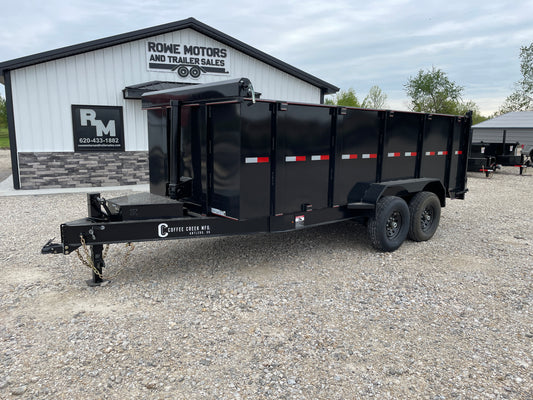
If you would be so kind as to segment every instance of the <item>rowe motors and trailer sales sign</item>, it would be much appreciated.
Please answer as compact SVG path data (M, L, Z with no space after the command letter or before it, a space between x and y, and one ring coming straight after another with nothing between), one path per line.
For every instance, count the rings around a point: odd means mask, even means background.
M200 77L203 74L229 74L229 52L227 48L223 47L209 47L190 44L151 41L147 41L146 46L148 70L151 71L176 73L182 78L190 77L195 79Z

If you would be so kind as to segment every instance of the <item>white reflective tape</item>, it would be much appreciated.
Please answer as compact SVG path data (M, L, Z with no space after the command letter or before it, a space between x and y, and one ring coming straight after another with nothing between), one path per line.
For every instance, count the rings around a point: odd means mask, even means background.
M342 157L342 159L357 159L358 157L358 155L356 154L343 154Z
M286 156L285 159L286 162L299 162L306 161L306 156Z
M245 159L245 163L268 163L269 161L269 157L246 157Z
M313 155L312 157L311 155L311 160L313 161L317 161L321 160L321 156L319 155Z
M370 154L364 154L363 153L362 158L366 159L370 158Z

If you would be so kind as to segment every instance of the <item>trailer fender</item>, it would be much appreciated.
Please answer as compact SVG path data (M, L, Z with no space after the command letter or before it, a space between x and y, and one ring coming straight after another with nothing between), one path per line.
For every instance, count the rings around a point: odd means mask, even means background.
M348 204L348 209L357 209L370 208L367 206L375 206L382 197L387 196L396 196L404 199L408 202L415 194L425 191L434 193L438 198L441 204L441 208L445 206L446 191L443 185L439 179L425 178L417 178L413 179L409 179L376 183L357 184L350 195L350 200Z

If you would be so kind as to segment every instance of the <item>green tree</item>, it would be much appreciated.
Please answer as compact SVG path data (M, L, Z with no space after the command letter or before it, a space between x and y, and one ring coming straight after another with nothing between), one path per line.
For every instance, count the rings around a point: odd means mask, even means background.
M472 111L472 125L482 122L490 118L485 116L481 115L479 108L475 102L471 101L462 102L457 104L456 109L451 114L458 115L465 115L468 111Z
M6 101L1 95L0 97L0 127L7 127L7 118Z
M378 86L374 86L370 89L368 94L363 101L361 107L363 108L382 109L386 107L387 96Z
M533 109L533 42L528 46L522 46L520 49L520 58L521 60L520 69L522 77L519 81L515 83L515 91L507 97L502 106L500 107L499 114L502 114L514 111L524 111Z
M420 70L415 77L410 77L408 81L404 86L407 93L411 100L410 108L412 111L434 113L454 114L458 105L461 101L461 96L464 88L449 80L446 74L441 70L434 67L428 71Z
M344 91L342 90L338 93L331 99L326 99L325 104L331 105L335 105L351 107L362 107L358 100L356 94L355 90L352 88L347 89L349 90Z

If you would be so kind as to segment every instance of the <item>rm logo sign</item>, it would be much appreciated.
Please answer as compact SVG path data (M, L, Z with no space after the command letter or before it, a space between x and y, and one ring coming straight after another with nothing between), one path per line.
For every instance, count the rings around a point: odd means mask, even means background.
M72 105L72 110L74 141L74 148L76 152L80 152L95 151L99 152L104 151L124 151L124 143L123 120L122 107L108 106Z

